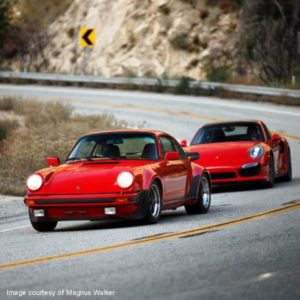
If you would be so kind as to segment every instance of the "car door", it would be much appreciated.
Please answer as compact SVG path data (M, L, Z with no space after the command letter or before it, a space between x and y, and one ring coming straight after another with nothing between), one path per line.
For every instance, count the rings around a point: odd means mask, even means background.
M273 154L274 162L274 166L275 174L278 174L278 170L280 166L279 162L280 158L280 151L281 147L280 144L280 140L277 140L273 141L272 138L271 134L268 129L264 123L262 123L266 136L267 140L267 144L271 147Z
M164 135L159 137L160 141L163 161L167 152L179 152L180 160L175 160L164 162L162 170L162 178L164 186L163 197L165 203L169 203L184 199L186 196L188 174L190 165L189 164L185 154L180 147L177 142L170 137Z

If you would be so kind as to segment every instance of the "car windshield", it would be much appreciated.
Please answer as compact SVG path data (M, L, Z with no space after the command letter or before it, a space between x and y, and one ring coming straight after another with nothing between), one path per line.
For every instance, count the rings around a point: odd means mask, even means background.
M150 134L138 133L112 133L108 134L96 134L84 137L79 140L66 161L67 162L86 160L98 160L113 159L118 160L122 159L131 160L158 160L158 154L156 140L154 136Z
M201 144L216 143L228 142L245 141L263 141L264 139L263 134L259 125L255 123L229 123L225 124L218 124L208 125L200 128L193 140L192 139L191 145Z

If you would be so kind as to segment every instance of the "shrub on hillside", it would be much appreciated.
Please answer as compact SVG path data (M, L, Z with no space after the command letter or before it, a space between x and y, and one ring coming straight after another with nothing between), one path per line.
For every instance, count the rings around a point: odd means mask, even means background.
M175 94L188 94L189 92L189 84L190 78L184 76L180 78L177 85L175 87L175 91L174 89Z
M212 68L212 69L208 71L206 76L208 81L217 82L227 82L231 76L231 70L229 67L225 66L221 66L221 67Z

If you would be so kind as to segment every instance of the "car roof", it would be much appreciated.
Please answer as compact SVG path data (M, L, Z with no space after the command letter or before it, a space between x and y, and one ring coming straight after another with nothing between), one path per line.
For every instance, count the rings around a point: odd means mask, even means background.
M119 133L143 133L147 134L162 135L162 134L165 135L171 136L170 135L164 132L155 130L150 130L132 129L126 129L122 130L114 130L104 131L94 132L88 133L82 136L82 137L92 135L102 134Z
M232 120L228 121L222 121L211 123L207 123L201 126L202 127L204 127L214 125L220 125L225 124L223 125L229 124L233 124L250 123L257 124L261 122L262 121L256 120Z

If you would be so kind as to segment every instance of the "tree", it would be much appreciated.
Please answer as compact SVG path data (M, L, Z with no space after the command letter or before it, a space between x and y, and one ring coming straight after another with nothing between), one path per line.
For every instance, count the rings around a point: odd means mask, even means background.
M252 67L257 70L261 79L267 83L271 82L284 83L289 82L292 74L298 64L297 41L297 34L300 29L300 0L245 0L242 8L239 35L239 50L244 68Z
M48 63L44 50L51 37L49 36L48 29L49 25L61 14L67 9L72 2L72 0L0 0L0 59L18 59L20 62L20 69L23 70L25 69L37 71L41 69L47 69Z
M4 49L5 41L12 27L11 23L12 17L12 2L9 0L1 0L0 3L0 59L3 58L4 54Z

